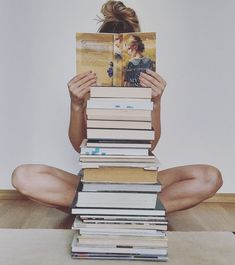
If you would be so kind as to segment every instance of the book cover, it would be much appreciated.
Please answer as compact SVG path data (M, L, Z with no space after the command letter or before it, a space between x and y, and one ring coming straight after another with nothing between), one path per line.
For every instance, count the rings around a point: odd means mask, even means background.
M140 71L145 73L146 69L156 70L156 32L134 32L130 33L115 34L107 33L76 33L76 58L77 74L91 70L97 74L97 86L123 86L140 87L139 78Z

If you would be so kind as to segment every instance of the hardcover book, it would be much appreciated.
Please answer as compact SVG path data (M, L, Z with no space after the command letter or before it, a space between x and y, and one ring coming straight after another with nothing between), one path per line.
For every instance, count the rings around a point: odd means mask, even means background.
M91 169L84 169L84 175L82 178L82 182L101 183L123 183L128 184L126 183L139 184L157 184L157 174L158 174L157 170L144 170L143 168L117 167L103 167L99 169L100 170L89 168Z
M76 53L77 57L76 64L78 74L83 72L90 71L90 70L96 73L98 86L125 86L140 87L139 76L141 72L145 72L147 68L155 71L156 67L156 32L135 32L133 33L123 33L119 34L103 33L76 33Z

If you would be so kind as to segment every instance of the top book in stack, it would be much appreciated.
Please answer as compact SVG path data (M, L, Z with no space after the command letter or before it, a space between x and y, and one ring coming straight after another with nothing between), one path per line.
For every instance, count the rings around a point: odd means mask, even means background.
M109 87L118 86L140 87L139 74L147 69L156 70L156 32L135 32L133 33L122 33L118 34L104 33L76 33L76 59L77 74L89 71L96 73L97 77L97 86L105 86ZM111 97L115 97L114 95L108 96ZM141 96L140 98L145 98Z

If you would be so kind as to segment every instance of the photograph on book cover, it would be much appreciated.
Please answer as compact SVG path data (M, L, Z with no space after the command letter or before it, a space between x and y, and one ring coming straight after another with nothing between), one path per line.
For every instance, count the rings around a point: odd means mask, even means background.
M105 33L76 33L76 58L77 73L79 74L90 70L96 73L97 77L97 86L127 86L136 87L141 86L139 79L140 72L146 72L146 69L156 70L156 33L152 32L137 32L133 33L121 33L117 34Z

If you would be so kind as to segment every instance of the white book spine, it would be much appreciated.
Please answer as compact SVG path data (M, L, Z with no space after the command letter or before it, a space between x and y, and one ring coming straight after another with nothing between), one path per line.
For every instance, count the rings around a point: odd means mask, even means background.
M78 192L77 207L83 207L116 208L133 208L140 209L138 208L145 209L154 209L156 205L157 195L158 194L150 193L128 193L116 192L112 193L106 192Z
M153 110L153 102L149 101L142 102L128 101L121 101L115 100L117 101L107 99L101 100L91 99L87 101L87 108L90 109L96 108L99 109L127 109L146 110Z
M113 140L119 139L123 140L123 139L127 140L131 139L140 140L154 140L154 130L121 130L103 129L87 129L87 135L88 139L115 139Z
M152 129L152 125L151 121L147 122L143 121L144 122L132 121L124 121L100 120L89 120L88 118L87 123L87 128L104 128L129 129L137 129L148 130Z
M110 111L109 109L87 109L87 115L88 119L101 120L119 120L138 121L151 121L151 111L149 110L144 110L124 109L126 110L120 109L114 109Z
M137 149L119 148L102 148L98 147L94 148L90 147L82 147L81 150L81 154L90 155L148 155L148 149Z
M107 98L116 98L114 97L121 98L136 98L151 99L151 95L152 91L151 88L139 87L91 87L90 90L90 97Z

